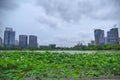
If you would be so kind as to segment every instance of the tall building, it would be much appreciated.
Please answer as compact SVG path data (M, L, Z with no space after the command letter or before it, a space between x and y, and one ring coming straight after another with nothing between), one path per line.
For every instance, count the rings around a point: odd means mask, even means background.
M2 38L0 36L0 46L2 46Z
M38 44L37 43L37 36L31 35L29 37L29 47L32 48L37 48Z
M119 37L118 28L111 28L113 29L109 29L111 30L107 32L107 40L108 44L119 44Z
M95 40L95 44L98 45L104 45L105 44L104 35L104 30L98 29L97 28L94 32Z
M15 45L15 30L14 32L12 28L9 28L7 27L4 32L4 46L7 47L11 47Z
M23 48L27 48L28 46L28 36L26 35L19 35L19 47Z

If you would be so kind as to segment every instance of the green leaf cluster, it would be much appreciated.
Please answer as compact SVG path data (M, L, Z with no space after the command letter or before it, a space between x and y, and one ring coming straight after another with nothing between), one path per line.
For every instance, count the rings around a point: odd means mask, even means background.
M25 80L30 79L30 78L34 80L47 79L61 79L61 80L65 79L69 79L88 78L103 77L120 76L120 53L113 54L105 53L101 54L97 53L86 54L88 53L80 54L61 53L53 52L55 53L47 52L24 52L20 51L22 52L1 52L0 55L0 79L3 80Z

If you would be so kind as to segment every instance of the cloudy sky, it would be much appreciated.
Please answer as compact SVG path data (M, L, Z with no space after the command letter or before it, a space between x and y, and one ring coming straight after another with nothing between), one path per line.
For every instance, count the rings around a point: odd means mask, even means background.
M116 24L119 29L120 27L120 0L0 0L0 36L2 36L5 27L12 27L16 32L16 39L18 39L18 35L20 34L31 35L29 34L38 36L38 41L40 45L46 45L55 43L58 46L72 46L80 42L85 42L86 45L90 40L94 40L94 29L100 28L105 30L105 32L112 28Z

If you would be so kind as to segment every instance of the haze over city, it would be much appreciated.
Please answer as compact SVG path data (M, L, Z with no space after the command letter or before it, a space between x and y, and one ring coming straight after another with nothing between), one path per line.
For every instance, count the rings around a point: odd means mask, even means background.
M106 32L110 29L114 27L114 25L117 25L118 28L120 28L120 0L23 0L0 0L0 36L3 36L3 32L6 26L7 27L12 27L16 32L16 39L18 39L18 35L20 34L31 35L36 35L38 38L38 43L41 45L54 44L54 43L58 46L72 46L76 44L80 41L89 42L90 40L94 40L94 29L102 29Z

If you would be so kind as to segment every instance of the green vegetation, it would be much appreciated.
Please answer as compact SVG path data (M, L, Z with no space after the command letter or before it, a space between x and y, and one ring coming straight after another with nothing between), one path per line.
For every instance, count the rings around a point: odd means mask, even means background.
M120 50L120 45L114 45L106 44L108 45L103 45L99 46L91 45L85 46L87 45L77 45L73 47L58 47L52 48L48 46L44 46L36 48L28 48L30 47L26 48L21 48L18 46L8 47L4 47L0 46L0 50Z
M54 53L46 52L42 53L38 52L24 52L20 51L22 52L1 52L0 55L0 80L24 80L28 78L33 78L31 79L39 80L42 78L47 78L44 80L48 79L53 80L53 78L59 79L74 78L74 79L81 78L88 78L103 77L120 76L120 55L119 53L113 54L104 53L102 54L97 53L89 54L86 53L82 54L78 54L60 53Z
M90 50L120 50L120 45L112 45L108 44L108 45L97 46L93 45L89 45L87 49Z

